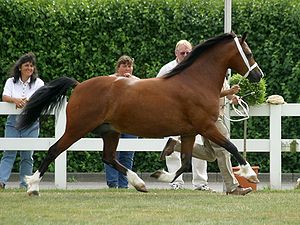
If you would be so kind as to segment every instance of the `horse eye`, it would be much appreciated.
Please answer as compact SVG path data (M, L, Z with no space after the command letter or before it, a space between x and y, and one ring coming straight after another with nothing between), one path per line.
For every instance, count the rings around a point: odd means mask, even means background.
M247 53L245 54L248 59L253 58L253 54L250 52L251 53Z

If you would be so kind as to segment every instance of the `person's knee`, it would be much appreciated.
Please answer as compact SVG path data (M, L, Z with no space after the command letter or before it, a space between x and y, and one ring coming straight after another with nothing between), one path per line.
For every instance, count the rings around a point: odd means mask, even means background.
M205 160L209 162L214 162L216 160L216 156L215 155L211 156L213 155L208 155L207 159Z
M33 154L33 151L20 151L20 154L21 160L33 160L33 156L32 158Z
M204 142L204 144L203 145L196 143L195 144L193 150L193 157L201 159L206 161L211 162L215 161L216 159L215 151L214 150L208 142Z
M228 158L230 157L230 153L225 149L219 146L218 148L215 148L216 157L218 158L220 157L224 157Z

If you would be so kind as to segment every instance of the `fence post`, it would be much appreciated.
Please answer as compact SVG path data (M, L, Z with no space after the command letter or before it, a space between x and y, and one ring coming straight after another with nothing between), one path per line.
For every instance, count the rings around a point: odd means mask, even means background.
M270 149L270 188L272 189L276 189L280 190L281 188L281 105L274 105L270 104Z
M66 189L67 185L67 157L67 151L65 151L59 155L55 160L55 186L60 189ZM62 108L56 113L55 114L55 124L56 122L55 129L55 141L56 141L61 137L65 130L66 120L66 106L67 102L65 97L63 101Z

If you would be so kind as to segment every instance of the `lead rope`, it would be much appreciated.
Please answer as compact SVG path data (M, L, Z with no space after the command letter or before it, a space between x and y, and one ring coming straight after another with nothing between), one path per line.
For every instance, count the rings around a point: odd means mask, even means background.
M238 116L243 117L239 119L234 119L228 118L225 114L224 117L228 120L233 122L237 122L241 121L246 120L249 118L249 108L248 104L242 99L244 98L251 95L255 94L255 92L251 92L239 98L238 102L238 106L242 107L241 108L241 110L237 109L237 107L233 104L232 105L234 111L237 115ZM225 104L227 105L232 103L231 101L230 101Z

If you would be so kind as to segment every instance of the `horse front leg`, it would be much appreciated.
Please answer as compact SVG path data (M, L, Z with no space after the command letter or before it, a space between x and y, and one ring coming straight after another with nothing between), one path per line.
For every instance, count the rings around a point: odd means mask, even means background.
M116 132L112 131L111 131L104 134L102 134L103 141L104 143L103 154L102 158L103 162L111 166L118 171L127 176L128 182L137 190L143 192L148 192L146 188L145 183L136 173L129 169L125 167L116 160L116 151L119 141L120 134Z
M219 132L216 126L212 126L211 128L207 130L205 137L207 138L213 142L224 148L233 155L233 156L238 162L240 166L240 170L234 173L246 178L249 182L254 183L259 183L259 181L256 174L250 165L243 157L239 152L236 146Z
M257 175L248 162L243 158L242 157L235 145L228 140L226 140L225 143L224 148L231 153L232 153L235 158L236 158L240 165L240 170L235 172L235 174L246 178L249 182L254 183L259 183L259 179L258 179ZM240 161L238 160L239 158L240 160Z
M150 175L152 177L156 178L160 181L172 183L173 182L184 172L188 171L191 165L192 151L195 140L195 135L190 135L192 136L181 136L181 155L182 165L176 172L172 173L170 173L164 170L159 170Z

